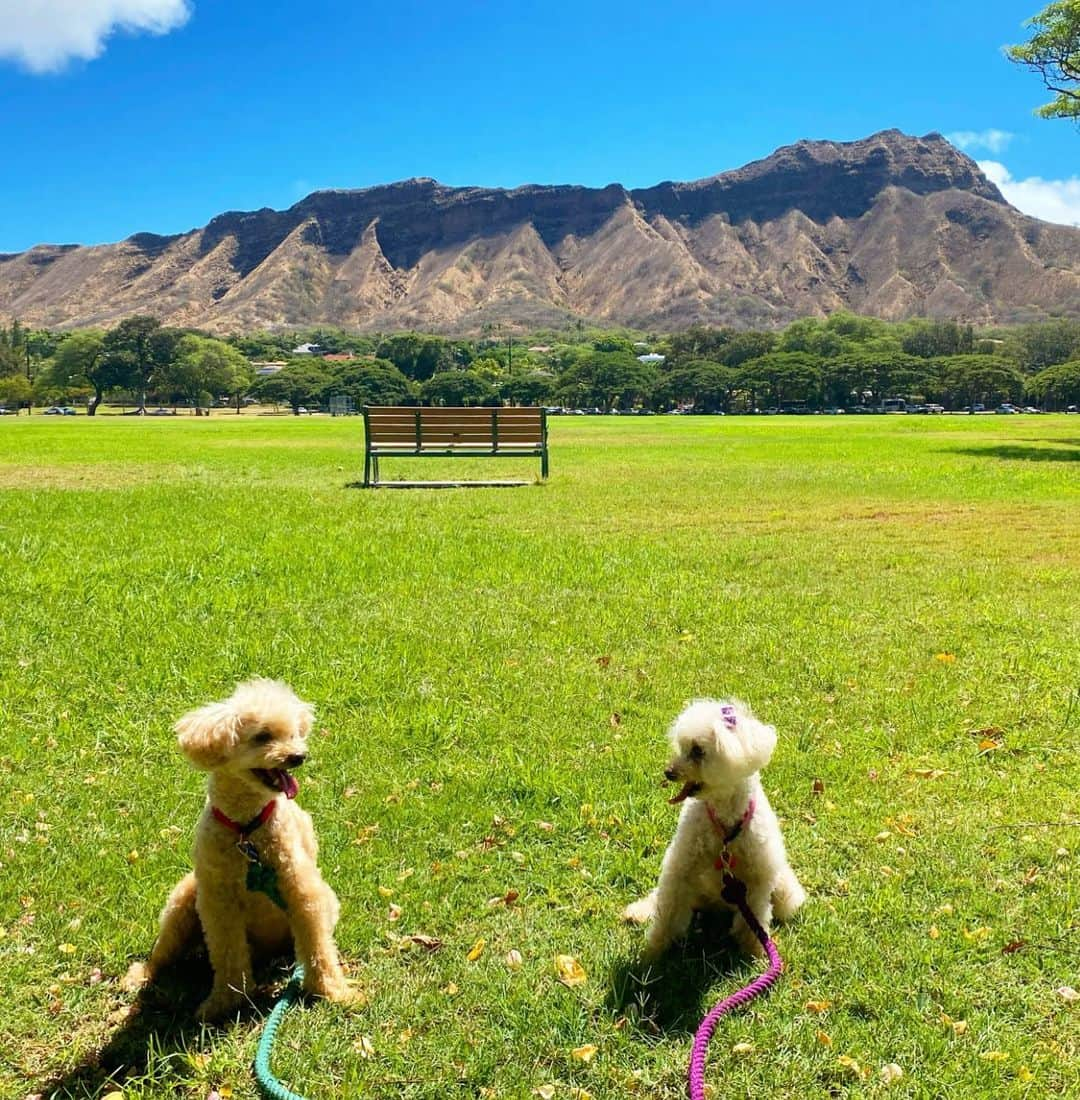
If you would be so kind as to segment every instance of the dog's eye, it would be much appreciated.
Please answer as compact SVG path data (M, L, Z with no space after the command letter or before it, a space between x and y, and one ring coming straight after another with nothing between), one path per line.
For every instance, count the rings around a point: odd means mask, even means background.
M256 744L268 744L273 738L272 733L264 730L258 733L253 739Z
M700 762L704 757L704 749L699 745L695 745L691 747L688 755L690 760L694 762Z

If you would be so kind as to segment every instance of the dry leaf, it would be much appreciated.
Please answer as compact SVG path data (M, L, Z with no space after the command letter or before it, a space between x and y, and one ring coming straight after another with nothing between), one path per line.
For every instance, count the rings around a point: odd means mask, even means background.
M534 1095L540 1097L540 1100L552 1100L556 1092L555 1085L547 1084L538 1087L533 1090Z
M940 936L940 932L936 925L931 925L928 931L928 936L933 940L937 940Z
M613 712L609 718L609 723L613 729L617 729L621 725L622 719L621 714L617 712Z
M821 1030L817 1030L815 1033L815 1037L820 1044L827 1047L832 1046L833 1040L828 1034Z
M571 1097L575 1100L593 1100L592 1094L585 1089L578 1087L573 1087L571 1090Z
M754 1044L744 1041L735 1044L732 1048L732 1053L741 1056L745 1056L754 1053L755 1049Z
M978 749L980 753L988 753L997 750L1001 748L1001 743L990 738L984 738L978 742Z
M438 951L443 945L442 941L434 937L421 934L415 934L404 938L409 942L423 948L428 951L433 952Z
M939 662L948 664L956 662L956 658L955 654L945 652L941 652L934 655L934 659Z
M824 794L825 790L825 784L823 780L819 778L814 778L812 785L812 793L816 795Z
M831 1008L833 1002L826 1000L819 1001L808 1001L803 1005L804 1010L812 1014L819 1015L823 1014Z
M888 1063L882 1067L879 1072L879 1076L884 1085L889 1085L899 1080L904 1076L902 1068L897 1063Z
M508 967L513 970L520 969L523 964L523 958L520 952L516 949L512 949L505 955L505 962Z
M951 1028L955 1035L960 1036L966 1034L968 1027L967 1021L962 1020L950 1021Z
M483 954L486 944L485 940L481 937L473 946L467 954L467 960L471 962L477 961Z
M403 911L399 905L394 904L389 907L388 914L388 921L395 922L401 918Z
M1003 946L1002 953L1006 955L1016 953L1026 946L1027 941L1021 939L1017 939Z
M864 1078L869 1075L869 1071L863 1068L855 1059L845 1055L837 1058L838 1064L857 1077Z
M376 888L379 895L385 898L388 898L392 896L392 892L390 889L380 885Z
M573 1049L571 1053L574 1059L588 1063L593 1060L598 1050L596 1046L592 1044L586 1044Z
M990 935L992 930L988 927L981 927L970 931L966 928L962 929L962 934L964 939L970 942L980 942L986 939Z
M910 773L913 777L926 780L932 780L940 778L946 774L942 769L917 769Z
M573 957L568 955L556 955L555 960L555 967L558 979L561 983L569 987L580 986L588 980L582 965Z
M363 1035L353 1043L353 1048L362 1058L369 1059L375 1056L375 1050L370 1036Z
M1060 999L1069 1004L1073 1004L1080 1000L1080 994L1074 988L1067 986L1061 986L1054 991Z
M596 664L601 668L607 668L610 664L612 658L609 654L596 658Z
M1008 1060L1008 1054L1000 1051L992 1050L990 1051L982 1052L979 1056L981 1060L992 1062L1000 1062Z
M1034 1073L1025 1065L1018 1068L1016 1076L1018 1081L1022 1083L1028 1083L1034 1079Z
M552 832L555 827L552 823L545 821L537 821L535 824L541 831Z

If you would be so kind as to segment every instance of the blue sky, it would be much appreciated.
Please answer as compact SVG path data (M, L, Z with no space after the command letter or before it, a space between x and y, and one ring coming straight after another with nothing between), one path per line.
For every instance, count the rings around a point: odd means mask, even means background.
M917 135L936 130L956 137L1022 210L1054 220L1080 224L1080 131L1069 122L1038 120L1031 111L1048 98L1038 77L1006 62L1000 47L1024 40L1023 23L1043 4L997 0L917 0L876 9L864 2L738 4L675 0L664 5L600 0L372 4L359 0L0 0L0 128L7 154L0 182L0 251L17 251L37 243L110 242L140 231L179 232L202 225L220 211L289 206L314 188L363 186L428 175L448 184L510 187L524 183L646 186L664 179L696 179L739 166L803 137L850 141L893 126Z

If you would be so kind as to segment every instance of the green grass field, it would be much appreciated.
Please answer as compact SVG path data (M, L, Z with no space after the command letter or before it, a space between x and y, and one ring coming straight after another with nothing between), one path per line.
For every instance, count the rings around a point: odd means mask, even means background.
M281 970L266 972L266 993L236 1026L202 1030L191 1017L209 982L205 965L174 976L133 1015L115 980L148 949L166 891L186 867L203 784L174 747L171 722L252 673L281 677L318 706L319 728L299 796L319 827L323 871L343 901L337 940L367 1003L349 1010L319 1003L293 1013L281 1029L274 1069L306 1097L679 1098L699 1016L757 972L708 925L651 972L639 965L640 931L619 925L620 907L653 884L675 817L662 781L665 727L691 696L738 694L780 730L780 746L765 779L811 901L778 940L789 969L772 995L719 1027L707 1072L718 1096L951 1098L1078 1095L1080 911L1080 417L554 419L550 482L518 489L370 492L347 487L362 471L359 420L212 418L0 421L0 968L0 1096L255 1097L249 1064ZM384 461L383 477L533 476L538 461ZM571 988L557 980L555 955L574 956L587 978ZM892 1062L905 1074L889 1085L879 1075Z

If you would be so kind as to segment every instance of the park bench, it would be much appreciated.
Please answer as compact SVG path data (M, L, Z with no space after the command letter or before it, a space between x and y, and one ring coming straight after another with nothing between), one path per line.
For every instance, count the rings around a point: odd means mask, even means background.
M538 456L541 461L541 477L548 477L548 463L546 410L538 407L380 407L366 406L362 409L365 426L365 454L364 487L379 486L379 457L480 456L507 457ZM522 482L501 482L498 484L526 484Z

